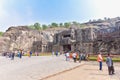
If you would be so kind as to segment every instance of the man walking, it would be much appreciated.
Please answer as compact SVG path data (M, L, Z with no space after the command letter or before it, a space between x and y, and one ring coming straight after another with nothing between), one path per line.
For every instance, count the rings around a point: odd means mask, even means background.
M102 53L99 53L97 59L97 60L99 63L99 70L102 70L102 64L103 58L101 54Z
M70 60L70 56L69 52L67 52L65 53L66 59L66 61L69 61Z
M14 60L15 53L13 51L11 54L11 60Z
M115 74L114 73L114 68L112 59L109 53L108 56L106 60L106 63L108 67L108 71L109 75Z
M75 51L72 55L74 62L76 62L77 55Z

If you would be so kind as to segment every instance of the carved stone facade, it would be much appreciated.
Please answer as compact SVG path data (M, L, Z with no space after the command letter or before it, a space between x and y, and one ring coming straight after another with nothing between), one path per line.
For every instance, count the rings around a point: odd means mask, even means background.
M0 53L3 52L9 51L13 51L21 49L25 51L32 50L30 51L37 52L44 52L59 51L62 53L64 53L66 51L74 51L79 50L80 52L91 53L96 53L100 51L116 53L119 53L120 55L120 21L117 21L114 27L106 28L101 28L98 26L87 26L83 28L77 27L74 25L72 25L69 29L63 28L65 29L61 29L61 28L57 30L56 29L50 30L41 31L29 29L29 28L25 26L11 27L4 33L3 37L0 38Z
M110 28L106 29L99 29L89 26L86 27L88 28L76 28L78 29L71 27L73 28L71 28L67 30L65 30L56 34L55 33L54 39L54 43L53 50L56 51L61 51L59 52L63 53L67 51L75 51L77 50L81 52L90 53L96 53L100 51L115 53L120 54L120 25L119 27L120 23L120 22L117 22L115 27Z
M96 52L101 50L102 49L106 50L106 52L108 52L120 54L120 21L119 21L115 23L115 27L110 28L106 29L99 30L97 33L97 39L94 43L94 47L95 49L94 52L96 49Z
M89 27L84 29L77 28L77 29L71 27L70 29L62 31L62 32L55 34L54 39L54 45L53 50L56 51L61 51L59 52L64 53L66 51L75 51L77 50L88 53L93 53L93 46L92 48L94 40L96 39L96 35L94 31L94 28Z

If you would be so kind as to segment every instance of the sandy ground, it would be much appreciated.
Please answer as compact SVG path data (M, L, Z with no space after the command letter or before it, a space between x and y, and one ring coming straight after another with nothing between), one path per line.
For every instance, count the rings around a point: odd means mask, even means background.
M74 69L61 73L59 73L53 76L48 77L48 78L42 80L120 80L120 63L114 63L115 67L115 71L116 69L115 74L116 75L108 75L108 71L105 63L103 63L103 70L102 71L98 70L98 63L96 62L85 62L85 64L78 67Z

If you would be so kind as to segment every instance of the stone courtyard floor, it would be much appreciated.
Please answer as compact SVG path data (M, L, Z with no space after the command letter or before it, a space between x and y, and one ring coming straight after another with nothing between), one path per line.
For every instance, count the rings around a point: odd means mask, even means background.
M99 71L98 68L98 63L96 62L86 62L84 61L80 63L79 62L75 63L72 60L68 62L66 61L64 55L58 57L54 56L32 56L31 58L27 57L23 57L22 59L15 57L15 60L10 60L9 58L1 57L0 58L0 80L120 80L120 63L115 63L115 73L117 74L109 76L107 71L107 67L105 63L103 63L103 71Z

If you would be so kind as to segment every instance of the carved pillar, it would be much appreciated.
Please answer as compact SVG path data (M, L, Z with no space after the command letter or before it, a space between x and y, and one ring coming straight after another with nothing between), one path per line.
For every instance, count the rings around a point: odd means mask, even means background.
M71 51L74 51L74 47L72 43L71 47Z

